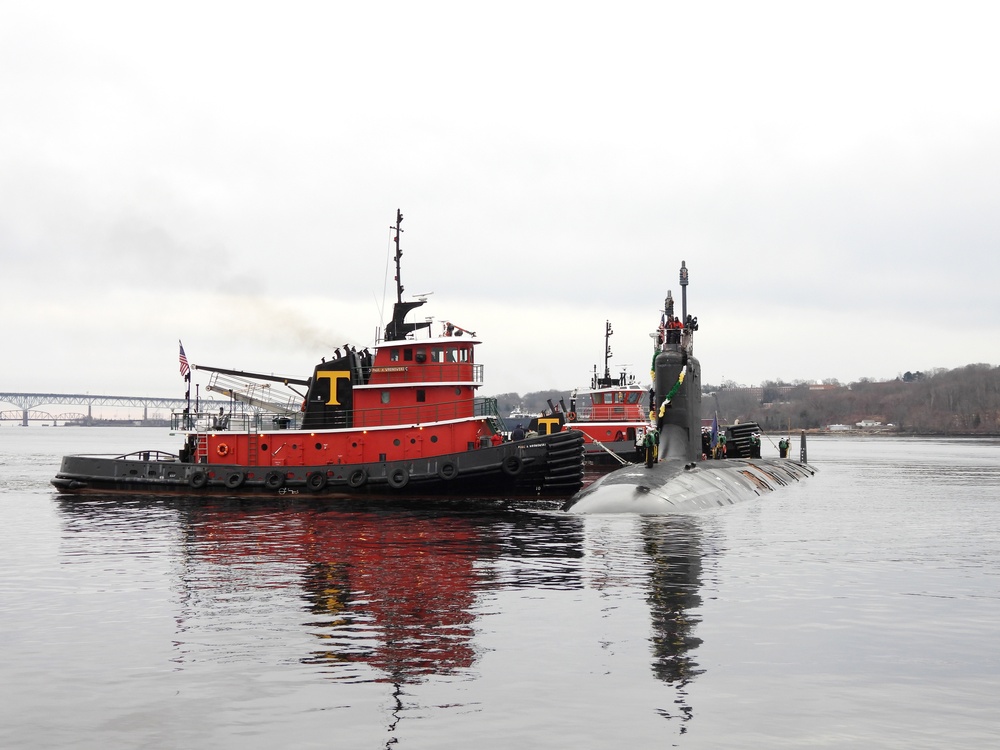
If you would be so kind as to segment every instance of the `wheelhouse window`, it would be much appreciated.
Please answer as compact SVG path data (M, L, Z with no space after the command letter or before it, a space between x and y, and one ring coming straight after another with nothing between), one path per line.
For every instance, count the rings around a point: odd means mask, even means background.
M400 358L400 352L398 348L394 348L390 350L390 361L397 362Z
M381 393L381 403L386 404L390 403L390 391L384 389Z
M404 361L413 361L413 348L404 348L403 353L403 357Z
M416 402L426 402L426 394L424 389L416 389Z

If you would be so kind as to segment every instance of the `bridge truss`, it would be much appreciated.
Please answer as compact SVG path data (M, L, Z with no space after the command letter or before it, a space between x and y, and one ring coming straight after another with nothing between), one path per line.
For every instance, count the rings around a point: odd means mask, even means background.
M0 404L8 403L17 407L19 411L0 411L0 420L20 420L25 427L29 421L38 420L42 421L61 420L92 419L92 406L134 407L143 408L143 421L148 420L148 409L166 409L172 411L179 411L188 406L188 400L181 398L170 398L143 396L127 396L80 394L0 392ZM79 405L88 407L86 413L69 413L53 416L50 412L37 410L36 407L51 405ZM213 408L229 403L200 397L199 408Z

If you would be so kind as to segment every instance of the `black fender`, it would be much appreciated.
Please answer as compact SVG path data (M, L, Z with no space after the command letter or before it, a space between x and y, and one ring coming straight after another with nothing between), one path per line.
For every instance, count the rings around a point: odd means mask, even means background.
M318 492L324 489L327 484L327 479L326 474L320 471L313 471L308 476L306 480L307 489L313 492Z
M524 466L521 458L516 455L510 455L503 459L501 466L502 471L509 476L518 476L522 471Z
M366 482L368 478L367 471L363 468L357 468L348 476L347 483L349 487L357 489L363 486Z
M409 480L409 473L404 467L398 467L390 471L387 480L390 487L397 489L401 489L406 486Z

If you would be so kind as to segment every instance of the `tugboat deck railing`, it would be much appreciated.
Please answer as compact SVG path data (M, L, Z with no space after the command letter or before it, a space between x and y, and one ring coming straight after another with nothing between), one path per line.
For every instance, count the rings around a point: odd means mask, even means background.
M468 402L451 402L440 404L423 404L411 406L356 410L344 410L337 413L336 423L314 429L335 429L339 428L360 429L371 427L418 424L474 417L485 417L493 425L499 419L496 398L475 398L470 412ZM226 413L208 412L174 412L171 416L171 429L175 431L203 433L210 432L243 433L311 429L303 426L304 413L250 408Z
M630 421L647 422L646 414L642 405L620 405L596 407L592 406L577 406L576 414L579 421Z

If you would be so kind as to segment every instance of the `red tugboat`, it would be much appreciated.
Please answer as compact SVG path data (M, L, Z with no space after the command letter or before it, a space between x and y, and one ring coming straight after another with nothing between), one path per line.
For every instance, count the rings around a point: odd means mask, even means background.
M618 377L611 377L609 363L611 355L610 338L613 332L610 323L606 321L604 375L599 377L595 366L590 388L576 391L571 395L566 427L584 434L586 460L596 464L621 464L637 458L637 452L650 425L649 417L643 402L646 391L636 380L635 376L622 371Z
M426 303L425 297L403 302L399 242L402 214L397 212L395 229L396 297L392 319L370 350L348 346L316 365L310 379L296 379L203 366L192 368L211 373L207 389L230 398L230 409L211 414L188 410L172 416L172 429L186 438L178 455L156 451L141 451L119 456L66 456L51 484L66 493L86 493L263 495L279 493L449 495L475 497L570 496L583 486L583 434L571 429L511 442L500 441L503 426L494 400L474 396L483 381L483 366L475 362L476 334L446 321L438 335L431 334L431 321L406 322L407 314ZM276 384L289 389L287 398L275 396Z

